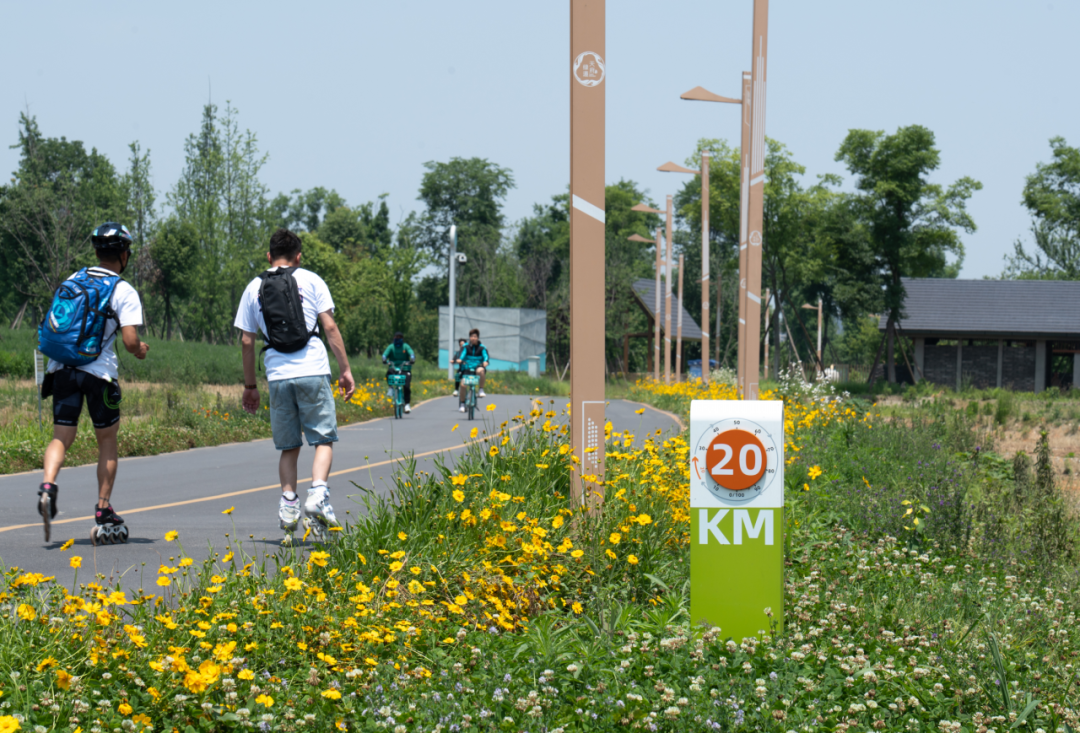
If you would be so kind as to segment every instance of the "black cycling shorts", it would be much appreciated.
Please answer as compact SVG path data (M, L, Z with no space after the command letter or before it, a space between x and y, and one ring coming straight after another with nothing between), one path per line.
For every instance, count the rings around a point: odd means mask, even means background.
M86 372L71 368L63 368L54 373L52 389L54 425L77 426L85 398L88 413L95 428L107 428L118 422L120 418L119 407L122 397L118 381L107 381Z

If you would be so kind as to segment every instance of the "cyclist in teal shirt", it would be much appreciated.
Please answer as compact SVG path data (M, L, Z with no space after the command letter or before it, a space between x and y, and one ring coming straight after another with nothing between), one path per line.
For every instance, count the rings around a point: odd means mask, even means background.
M404 342L403 334L399 332L394 334L393 343L387 347L382 356L383 363L389 366L387 376L397 369L406 374L406 382L403 389L404 413L411 413L411 369L415 361L415 354L409 345Z
M486 370L489 365L490 359L487 349L480 341L480 331L474 327L469 334L469 341L461 350L457 358L461 365L459 374L476 374L479 378L478 397L486 397L484 389ZM459 399L459 412L465 412L466 389L461 389Z

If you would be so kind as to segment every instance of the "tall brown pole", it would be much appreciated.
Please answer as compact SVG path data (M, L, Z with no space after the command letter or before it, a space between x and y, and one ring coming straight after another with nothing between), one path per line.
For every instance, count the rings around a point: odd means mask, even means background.
M654 321L654 346L653 363L654 379L658 384L660 380L661 348L661 322L660 318L661 296L661 273L662 269L661 250L661 231L658 226L655 233L656 262L655 267L655 294Z
M763 370L765 375L769 376L769 346L768 337L766 336L763 343L763 349L764 357ZM770 291L766 287L764 300L765 302L765 311L766 333L768 330L769 311Z
M817 338L817 355L819 368L823 371L822 337L823 329L823 299L820 298L817 306L818 327Z
M723 305L722 298L722 271L718 273L717 282L717 306L715 328L716 332L715 347L715 358L719 369L720 363L720 337Z
M683 274L684 270L684 256L680 254L678 266L678 292L677 305L678 311L676 333L676 354L675 381L680 383L681 379L682 355L682 330L683 320L682 316L683 310L684 280Z
M704 384L708 384L710 376L709 363L710 328L709 313L710 258L709 247L710 224L709 217L709 171L711 157L709 151L703 149L701 159L702 235L702 245L701 249L702 263L701 291L702 303L701 327L702 333L701 349L702 361L702 378Z
M573 367L571 371L571 438L574 455L581 457L579 472L573 475L571 493L575 503L599 504L603 499L603 487L594 481L583 480L581 476L592 475L602 479L604 470L605 380L605 318L604 297L605 259L605 52L605 0L570 0L570 111L571 115L570 150L570 344Z
M763 200L764 196L766 143L765 136L768 0L754 0L752 71L753 93L749 177L749 239L746 295L747 303L747 355L745 371L747 387L745 399L757 400L758 396L761 307L760 289L761 283L763 232Z
M752 80L749 72L743 72L741 114L740 171L740 216L739 251L738 326L737 377L739 391L744 399L746 395L745 371L748 348L746 330L747 319L746 304L746 290L748 262L749 177L748 173L752 102Z
M672 286L673 264L672 230L673 222L673 197L669 194L666 199L666 226L665 243L666 261L665 284L666 293L665 298L664 348L665 376L665 384L671 384L672 364L671 342Z

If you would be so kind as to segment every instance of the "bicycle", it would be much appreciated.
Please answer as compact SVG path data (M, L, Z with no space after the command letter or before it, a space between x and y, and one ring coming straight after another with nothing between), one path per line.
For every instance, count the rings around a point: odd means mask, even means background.
M386 377L387 383L393 393L394 413L395 419L403 419L404 407L403 390L407 380L407 373L399 369L394 369Z
M477 390L479 383L479 376L474 373L469 374L463 374L461 380L461 389L468 389L464 403L467 409L468 417L470 421L474 419L475 410L477 405Z

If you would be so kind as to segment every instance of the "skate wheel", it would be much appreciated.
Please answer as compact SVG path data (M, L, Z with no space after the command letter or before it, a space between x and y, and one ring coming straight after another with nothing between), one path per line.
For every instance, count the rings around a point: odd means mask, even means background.
M128 540L129 536L129 529L124 525L122 525L117 528L116 533L116 543L126 544Z
M92 545L96 547L97 545L101 543L101 539L99 535L99 527L95 527L91 529L90 538Z

